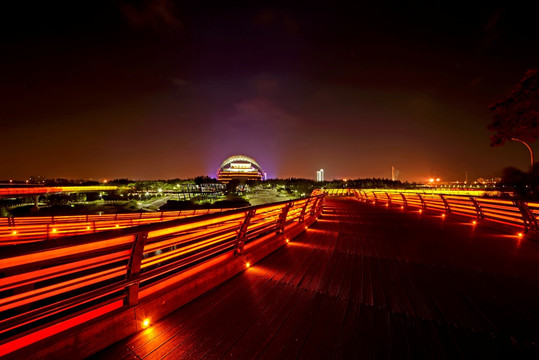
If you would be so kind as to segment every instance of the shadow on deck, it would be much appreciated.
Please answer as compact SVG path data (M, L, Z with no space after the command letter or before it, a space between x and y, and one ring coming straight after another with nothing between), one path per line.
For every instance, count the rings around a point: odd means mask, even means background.
M147 329L130 337L95 355L95 359L186 359L365 358L506 358L539 356L539 248L536 243L468 222L368 205L349 198L328 198L322 218L308 230L289 244L240 274L191 302Z

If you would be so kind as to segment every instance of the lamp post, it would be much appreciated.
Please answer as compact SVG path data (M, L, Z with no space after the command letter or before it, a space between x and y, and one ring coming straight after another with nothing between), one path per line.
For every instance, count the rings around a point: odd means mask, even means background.
M512 138L509 140L514 141L516 141L521 143L525 145L529 151L530 153L531 165L530 167L533 175L534 159L534 154L532 149L529 145L529 144L524 141L521 140L516 138Z
M519 142L525 145L528 149L530 153L530 158L531 164L530 162L531 180L531 189L530 189L532 193L534 192L535 184L534 164L534 155L533 150L528 143L524 141L517 138L511 138L510 140Z

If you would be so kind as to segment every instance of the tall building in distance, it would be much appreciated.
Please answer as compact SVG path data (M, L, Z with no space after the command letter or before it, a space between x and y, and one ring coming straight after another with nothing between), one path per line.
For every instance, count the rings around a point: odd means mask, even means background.
M399 170L397 169L393 166L392 165L391 174L391 179L392 181L396 181L398 180Z
M324 180L324 171L323 169L319 169L321 170L317 171L317 181L319 182L323 182Z

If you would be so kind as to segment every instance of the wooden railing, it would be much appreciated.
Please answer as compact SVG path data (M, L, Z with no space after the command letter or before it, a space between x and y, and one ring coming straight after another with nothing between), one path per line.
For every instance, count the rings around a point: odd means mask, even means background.
M302 199L252 207L128 228L5 247L0 254L0 338L0 356L7 354L103 315L132 307L167 291L194 272L213 271L217 258L241 259L246 267L250 266L250 250L267 243L278 242L282 245L291 237L306 229L321 214L324 194Z
M414 191L355 189L330 189L316 191L312 194L324 194L354 196L359 200L375 205L383 204L389 207L395 206L404 209L414 209L421 212L426 211L435 212L444 216L454 214L472 218L476 221L489 221L520 228L522 232L539 231L538 219L539 213L539 203L527 202L519 200L513 200L467 195L456 195L449 192L441 193Z
M0 217L0 246L4 245L8 245L52 239L60 237L92 233L108 230L130 227L188 217L226 211L231 209L198 209L192 210L149 212L93 215L58 216L20 217Z

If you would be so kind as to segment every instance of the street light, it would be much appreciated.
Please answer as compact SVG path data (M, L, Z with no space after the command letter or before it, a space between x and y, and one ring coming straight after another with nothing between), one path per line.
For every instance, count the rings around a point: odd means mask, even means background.
M534 160L534 154L532 148L524 141L516 138L512 138L509 140L514 141L516 141L521 143L525 145L529 151L530 152L531 170L533 174Z

